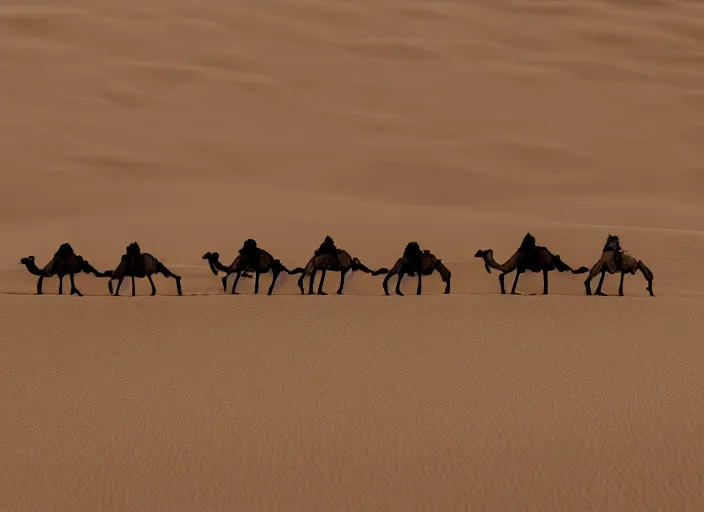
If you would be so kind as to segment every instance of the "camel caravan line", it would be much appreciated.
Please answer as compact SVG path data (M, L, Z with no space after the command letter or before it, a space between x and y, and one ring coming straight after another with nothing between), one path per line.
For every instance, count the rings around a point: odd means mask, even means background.
M422 278L437 271L445 285L444 295L451 291L451 271L431 251L422 249L417 242L408 242L401 256L390 268L371 269L344 250L337 247L328 235L305 266L290 270L271 254L258 246L255 240L247 238L234 261L228 266L222 264L218 252L207 252L202 256L214 275L225 274L222 278L223 291L227 291L227 279L232 273L236 276L230 291L235 295L240 278L255 279L254 293L258 295L260 275L272 272L272 280L266 295L272 295L279 274L299 275L298 284L301 294L305 294L304 279L309 278L308 294L313 294L315 275L320 272L317 294L324 295L323 286L327 271L340 273L339 296L343 293L345 278L349 272L361 271L372 276L385 275L382 285L385 295L389 295L388 282L393 276L397 277L395 293L403 296L400 286L404 276L417 277L417 295L422 295ZM602 288L606 273L620 275L619 295L624 296L623 288L625 275L640 271L647 281L646 290L653 296L653 274L643 262L633 257L621 248L618 236L609 234L599 259L591 268L581 267L574 269L545 247L536 245L535 237L527 233L515 253L504 263L497 263L491 249L477 251L475 257L482 259L488 273L492 268L500 272L498 276L501 294L506 294L504 281L506 274L516 272L510 294L515 294L520 275L528 271L543 274L543 294L548 295L548 275L550 271L568 272L574 274L588 274L584 283L587 296L592 294L590 282L597 276L601 275L594 295L604 295ZM59 294L63 294L63 278L68 274L71 286L70 295L83 296L74 283L74 275L82 272L108 279L108 289L111 295L118 296L124 277L131 277L132 295L135 296L135 278L147 278L151 286L151 296L156 295L156 288L151 275L159 274L175 280L178 295L182 295L181 277L173 273L153 255L143 252L136 241L127 246L116 269L102 272L95 269L67 243L62 244L46 266L38 268L33 255L20 260L31 274L38 276L37 294L42 294L43 279L55 276L59 277ZM117 281L117 286L113 290L113 281Z

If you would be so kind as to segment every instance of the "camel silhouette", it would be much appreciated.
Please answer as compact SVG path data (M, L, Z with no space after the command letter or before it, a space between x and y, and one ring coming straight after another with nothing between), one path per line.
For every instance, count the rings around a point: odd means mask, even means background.
M599 259L591 269L585 282L586 294L591 296L591 289L590 282L596 275L601 274L595 295L603 296L607 295L602 292L602 286L607 272L610 274L620 273L619 296L624 296L623 290L625 274L635 275L636 271L640 271L645 278L648 284L646 288L650 295L654 297L653 286L653 273L642 261L635 258L622 250L618 236L609 234Z
M570 272L574 274L581 274L589 271L588 267L581 267L575 270L561 260L560 256L552 253L544 246L536 246L534 237L528 232L524 237L520 247L507 261L501 264L495 261L492 249L476 251L475 257L480 258L484 261L486 271L491 273L490 268L494 268L500 271L499 279L501 294L505 294L505 288L504 281L505 275L515 270L516 274L512 288L511 294L516 294L517 283L521 274L527 271L543 273L544 289L543 294L548 295L548 272L555 270L562 272Z
M315 252L313 256L303 268L295 268L290 274L301 274L298 284L302 294L305 294L304 287L304 280L307 275L310 275L309 294L313 294L314 281L317 271L322 271L317 293L319 295L327 295L323 290L323 285L327 271L333 271L340 272L340 283L336 293L339 295L343 294L345 275L351 271L359 271L376 276L388 273L388 269L382 268L374 271L365 266L359 259L350 255L347 251L337 248L333 240L330 236L326 236L325 240Z
M178 295L182 296L181 281L181 277L173 273L162 263L157 258L150 254L141 252L141 248L137 242L132 242L126 247L126 251L121 258L121 261L117 268L111 273L111 278L108 282L108 286L111 296L113 293L112 280L119 280L114 295L119 297L119 291L122 283L125 277L131 277L132 281L132 296L135 296L135 278L147 278L152 288L151 293L152 296L156 295L156 288L152 279L152 275L160 273L166 277L175 278Z
M271 271L273 276L271 284L266 295L272 295L273 290L277 279L281 272L292 273L279 260L274 258L270 253L265 250L258 247L257 242L253 239L247 239L244 243L237 256L230 266L224 266L219 260L219 253L215 252L207 252L201 257L208 261L210 268L214 275L218 275L218 270L227 273L222 281L224 289L226 290L226 281L228 276L233 273L237 274L234 282L232 286L232 294L237 294L236 288L241 276L252 278L247 272L255 272L255 295L259 290L259 279L261 274Z
M51 277L55 275L59 277L59 295L63 295L63 277L69 274L71 287L70 295L84 296L75 285L74 275L81 272L94 274L97 277L109 277L110 272L100 272L90 265L90 263L81 256L76 254L69 243L63 243L56 252L51 260L41 269L37 267L34 256L29 256L20 260L21 264L25 265L27 269L31 274L39 276L37 284L37 295L43 294L42 288L44 277Z
M388 272L383 282L383 288L386 295L389 296L388 287L388 282L393 275L398 276L395 292L398 295L404 295L400 289L402 278L406 274L412 277L417 274L418 278L417 295L421 295L422 291L422 276L428 276L437 270L446 286L443 294L449 294L451 286L451 271L443 264L442 260L438 258L428 250L421 250L418 242L409 242L406 246L402 257L398 259L391 269Z

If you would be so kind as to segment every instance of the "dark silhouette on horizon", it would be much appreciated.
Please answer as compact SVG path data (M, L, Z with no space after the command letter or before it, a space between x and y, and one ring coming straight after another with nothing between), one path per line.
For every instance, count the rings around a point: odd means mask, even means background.
M294 274L301 273L298 284L302 294L305 294L304 287L304 280L307 275L310 275L309 294L313 295L314 281L317 271L322 271L317 293L319 295L327 295L323 290L323 285L327 271L331 271L340 272L340 282L339 287L336 293L339 295L343 294L345 275L351 271L359 271L376 276L387 273L389 269L381 268L374 271L365 266L359 259L350 255L347 251L337 248L331 236L327 236L316 251L315 249L313 256L303 268L296 268L290 273Z
M272 295L274 287L280 273L285 272L289 274L294 274L282 264L280 260L276 259L267 251L258 247L257 242L253 239L246 239L238 255L230 266L226 267L219 260L219 253L215 252L207 252L201 257L208 261L210 268L214 275L218 275L218 271L225 272L225 276L222 280L224 290L226 291L227 279L231 273L237 274L234 282L232 286L232 294L237 294L236 288L241 276L251 278L250 272L255 272L255 288L254 293L258 295L259 287L259 279L261 274L271 271L273 275L271 284L266 295Z
M516 294L516 289L519 277L523 273L529 271L536 273L543 272L544 295L548 295L548 272L555 270L562 272L570 272L574 274L581 274L589 271L588 267L581 267L575 270L561 260L560 256L553 254L544 246L537 246L534 236L527 232L518 250L502 265L495 261L492 249L476 251L475 257L480 258L484 261L486 271L491 273L490 267L501 271L499 279L501 294L505 294L505 275L515 270L516 274L512 287L511 294Z
M388 282L394 274L398 276L395 292L398 295L403 296L400 287L403 276L407 274L412 277L417 274L418 280L417 295L421 295L422 291L422 275L428 276L437 270L446 286L443 294L449 294L451 286L451 272L443 263L443 262L428 250L422 250L417 242L409 242L404 249L403 256L399 258L387 274L383 282L383 288L386 295L389 296L388 287Z
M606 294L602 292L602 286L607 272L610 274L620 273L619 296L623 296L624 278L627 273L633 275L638 271L642 273L648 284L646 288L650 295L654 297L653 287L652 283L654 278L653 274L649 268L641 261L630 255L621 248L618 236L609 234L602 250L601 256L589 272L589 275L585 281L586 295L591 295L591 289L590 282L596 275L601 274L601 276L595 294L599 296L605 296Z
M175 278L178 295L182 296L181 283L181 277L173 273L155 257L148 253L143 253L137 242L132 242L126 247L126 251L121 258L121 262L115 270L111 272L110 279L108 282L108 287L111 295L113 295L112 280L118 280L117 288L115 290L114 296L119 296L119 291L122 283L125 277L132 277L132 296L135 296L135 278L147 278L152 288L151 293L152 296L156 295L156 288L152 279L152 275L160 273L166 277Z
M55 253L52 259L41 269L37 267L34 256L29 256L20 260L21 264L25 265L27 269L31 274L39 276L37 284L37 295L43 294L42 288L44 279L55 275L59 277L59 287L58 294L63 295L63 277L69 274L71 287L70 295L84 296L75 286L74 275L82 272L94 274L97 277L109 277L111 272L101 272L97 270L86 260L81 256L76 254L69 243L63 243Z

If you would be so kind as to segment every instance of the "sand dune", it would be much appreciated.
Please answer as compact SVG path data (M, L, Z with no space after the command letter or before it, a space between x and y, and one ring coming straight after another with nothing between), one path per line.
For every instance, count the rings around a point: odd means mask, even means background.
M3 461L3 507L9 510L59 509L64 510L467 510L698 510L704 503L701 487L703 377L701 371L702 300L646 299L601 302L581 297L470 297L449 295L418 298L335 297L300 299L296 297L248 298L198 297L115 300L99 298L83 301L78 322L76 301L52 297L0 298L9 339L3 343L3 412Z
M0 227L4 248L0 257L0 510L697 510L702 508L702 326L699 319L704 292L704 124L704 4L684 0L582 1L331 0L71 2L6 0L0 7ZM382 298L381 277L351 275L343 297L299 297L294 277L283 277L273 297L227 296L200 256L214 250L229 262L249 236L290 267L302 266L326 234L371 267L390 266L411 239L432 250L453 270L452 296L442 296L439 276L424 280L425 297ZM654 271L656 299L648 298L641 275L626 277L626 298L584 298L583 276L551 275L551 297L499 297L497 273L487 274L473 253L491 246L500 260L509 257L527 230L574 267L594 263L609 232ZM108 298L106 281L79 275L83 297L33 296L36 281L18 262L32 253L42 265L65 240L100 270L115 267L125 246L134 239L182 277L185 297ZM526 296L542 292L541 275L525 275L518 286ZM174 281L155 279L160 295L175 295ZM619 278L611 276L605 290L615 294ZM326 278L326 290L335 291L339 276ZM56 279L46 281L45 292L56 293ZM416 281L407 278L403 290L412 294Z

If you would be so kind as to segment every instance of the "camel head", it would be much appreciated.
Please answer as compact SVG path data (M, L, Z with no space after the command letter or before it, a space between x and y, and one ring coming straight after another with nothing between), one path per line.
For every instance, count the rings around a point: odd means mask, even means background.
M219 253L217 252L206 252L202 257L202 259L207 260L209 264L210 268L214 275L218 274L217 268L215 266L215 262L219 260Z
M492 273L491 272L490 268L487 262L487 256L492 252L491 248L490 250L479 250L475 253L475 257L483 259L485 264L485 268L488 273Z
M48 270L38 268L35 263L35 257L30 255L30 256L21 259L20 264L24 265L31 274L47 277L49 277L52 275Z

